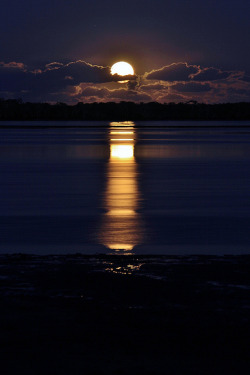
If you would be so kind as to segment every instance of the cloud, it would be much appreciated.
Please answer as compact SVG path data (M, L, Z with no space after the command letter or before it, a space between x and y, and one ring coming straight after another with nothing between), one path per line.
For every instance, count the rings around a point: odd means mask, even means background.
M191 76L191 79L195 81L199 81L204 82L209 81L213 81L225 79L231 76L232 72L224 71L222 71L219 69L211 67L207 68L200 69L198 73L194 75Z
M25 70L25 64L13 62L11 63L0 63L0 92L12 92L18 95L18 93L25 91L29 93L25 96L30 100L42 100L46 99L46 95L53 94L66 90L68 86L76 86L82 83L90 83L94 84L105 83L114 81L115 82L123 80L135 80L136 76L132 75L125 76L111 75L110 68L91 64L81 60L64 64L57 62L52 62L45 65L44 69L32 71Z
M60 87L59 81L64 84L65 77L72 77L72 84L78 84L83 82L90 83L100 83L130 79L135 76L128 76L122 77L116 74L115 75L111 75L109 67L105 67L91 64L81 60L76 61L68 63L69 64L51 63L46 65L45 70L41 73L40 77L37 75L38 78L41 78L47 81L48 80L51 82L57 82Z
M15 61L7 63L3 62L0 62L0 67L6 68L10 68L24 70L26 69L26 65L22 63L18 62L13 62Z
M246 82L250 82L250 76L244 74L243 76L238 78L238 79L243 81Z
M143 101L147 102L152 100L151 96L145 93L141 93L137 91L131 90L122 89L119 89L115 90L110 90L109 98L112 99L116 99L130 101L134 101L138 102L139 101Z
M173 93L165 95L159 97L158 100L159 102L164 103L177 103L184 102L188 100L188 98L182 95L176 94L171 94Z
M127 88L130 90L134 90L139 87L139 83L138 80L131 80L127 82Z
M57 62L52 62L45 65L45 67L46 69L44 70L49 70L58 69L62 67L63 67L64 64Z
M86 102L101 101L130 101L139 102L143 101L147 102L152 101L152 97L145 93L134 90L129 90L124 88L118 89L113 89L113 90L103 87L100 88L95 86L88 86L86 87L80 88L80 92L75 96L78 100Z
M188 92L206 92L211 90L211 86L208 83L204 84L194 82L190 82L188 83L178 83L174 85L171 86L171 90L172 89L176 91L185 93Z
M50 102L63 101L70 103L74 103L78 101L90 102L97 101L103 102L112 101L121 101L148 102L153 101L168 102L173 101L178 102L192 99L202 102L219 102L249 100L250 77L239 71L228 72L213 67L203 68L197 65L189 65L188 63L178 62L147 73L141 76L125 76L111 75L109 67L96 65L80 60L74 62L64 63L53 61L36 70L30 69L22 62L0 62L0 96L8 98L21 98L25 101L46 101ZM116 82L125 80L129 81L121 85Z
M228 91L228 93L244 95L250 96L250 88L246 89L242 88L229 88Z
M167 66L165 66L157 70L154 70L150 72L145 74L145 78L149 80L158 80L171 82L180 81L189 81L191 78L191 76L199 72L199 66L195 65L188 65L187 63L179 62L178 63L174 63Z
M110 92L108 89L104 88L90 87L85 87L80 94L81 97L89 97L104 98L108 96Z
M146 91L152 91L167 90L168 88L169 87L162 84L158 83L155 84L143 85L140 87L141 90Z
M230 77L234 74L239 74L239 72L222 71L222 70L213 67L203 68L197 65L190 65L187 63L177 62L145 74L145 79L173 82L180 82L195 81L204 82L221 80L226 79Z

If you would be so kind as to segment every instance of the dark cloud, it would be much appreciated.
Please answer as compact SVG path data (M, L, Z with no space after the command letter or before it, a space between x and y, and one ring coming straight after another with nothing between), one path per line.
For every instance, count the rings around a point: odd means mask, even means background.
M165 66L157 70L154 70L150 72L145 74L145 78L149 80L159 80L171 82L178 81L189 81L191 78L191 76L199 72L199 67L196 65L189 65L186 63L180 62L178 63L174 63L167 66Z
M171 86L171 90L172 89L176 91L185 93L188 92L207 92L211 90L211 86L207 83L205 84L193 82L188 82L190 83L178 83L176 84Z
M127 88L130 90L134 90L139 87L139 82L136 80L131 80L127 82Z
M158 100L159 102L164 103L172 103L170 102L177 103L184 102L188 100L188 98L184 96L177 94L167 94L169 95L164 95L159 97Z
M244 88L231 87L227 89L226 94L227 102L241 102L245 101L249 102L250 100L250 87L244 89ZM225 96L225 94L223 98L224 100Z
M152 100L151 96L147 94L138 92L138 91L122 89L118 89L116 90L110 90L109 97L111 99L116 99L129 101L133 101L137 102L139 101L143 101L147 102Z
M110 92L108 89L104 88L91 87L87 87L83 89L80 95L82 97L89 97L104 98L108 96Z
M143 101L147 102L152 100L151 96L147 94L133 90L123 89L125 88L111 90L107 88L102 88L104 87L99 88L95 86L89 86L85 87L78 93L75 96L78 100L91 102L96 101L131 101L138 102Z
M48 101L55 102L59 100L71 103L81 100L86 102L95 101L132 101L136 102L163 101L177 101L193 98L198 101L213 102L219 102L233 100L245 100L248 94L250 78L241 71L223 71L216 68L202 68L197 65L191 65L181 62L172 64L139 76L125 76L111 75L109 67L92 64L79 60L74 62L64 63L53 61L34 71L34 65L31 70L23 62L0 62L0 96L8 98L21 98L25 101ZM118 84L117 81L126 81L128 83ZM177 93L182 93L187 96L178 96ZM232 91L234 89L239 91Z
M10 69L14 68L15 69L26 70L26 65L22 63L18 62L12 62L6 63L4 62L0 62L0 67L7 68L12 68Z
M142 85L140 88L141 90L146 91L156 91L169 89L167 88L169 87L161 84L155 83L157 84Z
M124 76L122 77L116 74L112 76L110 72L110 67L105 67L88 63L84 61L78 60L80 61L73 62L63 65L59 63L46 64L46 69L42 73L42 78L52 80L60 81L64 81L65 77L69 76L73 78L74 84L78 84L82 82L100 83L125 80L134 79L134 76Z
M246 82L250 82L250 76L246 75L242 75L244 76L238 78L238 79L243 81Z
M242 95L250 97L250 88L246 89L248 88L237 88L231 87L233 88L229 88L227 91L228 94L235 94Z
M194 80L192 81L197 81L204 82L221 80L226 79L232 76L233 72L225 71L212 67L206 68L202 68L196 65L190 65L186 63L178 62L161 68L157 70L154 70L150 72L145 74L145 78L152 80L152 79L157 80L167 81L169 82L180 81L184 82Z
M63 67L64 64L57 62L52 62L45 65L45 67L46 69L44 70L49 70L58 69L62 67Z
M226 71L222 71L219 69L211 67L207 68L205 68L200 70L197 74L191 76L192 80L197 81L205 82L206 81L213 81L225 79L231 76L231 72Z
M26 70L24 64L15 62L12 62L7 64L3 63L0 64L0 92L12 92L18 94L24 90L30 93L30 98L34 100L39 99L44 95L59 92L66 89L68 86L77 85L84 82L94 84L125 80L135 80L136 76L130 75L127 76L111 75L110 68L91 64L84 61L78 61L65 64L54 62L47 64L43 70L30 71Z

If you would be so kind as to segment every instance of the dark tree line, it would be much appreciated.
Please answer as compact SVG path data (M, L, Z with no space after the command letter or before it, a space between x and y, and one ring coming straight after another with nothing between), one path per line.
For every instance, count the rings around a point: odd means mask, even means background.
M47 103L38 103L24 102L20 99L0 99L0 121L3 120L100 120L117 121L156 120L250 120L250 103L245 102L237 103L213 104L200 104L194 101L183 103L166 103L162 104L155 102L145 103L123 102L117 103L113 102L103 103L84 103L80 102L75 105L68 105L64 103L51 104Z

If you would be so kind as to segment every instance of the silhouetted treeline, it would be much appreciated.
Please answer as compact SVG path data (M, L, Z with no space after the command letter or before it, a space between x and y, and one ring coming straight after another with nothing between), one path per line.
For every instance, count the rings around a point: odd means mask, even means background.
M211 104L200 104L194 101L183 103L168 103L162 104L155 102L145 103L123 102L117 103L113 102L103 103L84 103L80 102L75 105L68 105L64 103L51 104L47 103L39 103L23 102L19 98L18 100L8 99L9 100L0 99L0 120L100 120L117 121L156 120L250 120L250 103L243 102L239 103Z

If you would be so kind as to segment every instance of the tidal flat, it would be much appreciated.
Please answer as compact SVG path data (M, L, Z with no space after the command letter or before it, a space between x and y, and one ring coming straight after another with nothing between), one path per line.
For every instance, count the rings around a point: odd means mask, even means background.
M249 368L250 308L250 255L232 256L121 256L100 255L90 256L81 254L40 256L20 254L9 254L0 256L0 293L1 307L0 311L1 337L1 374L61 374L198 374L234 374L242 372Z

